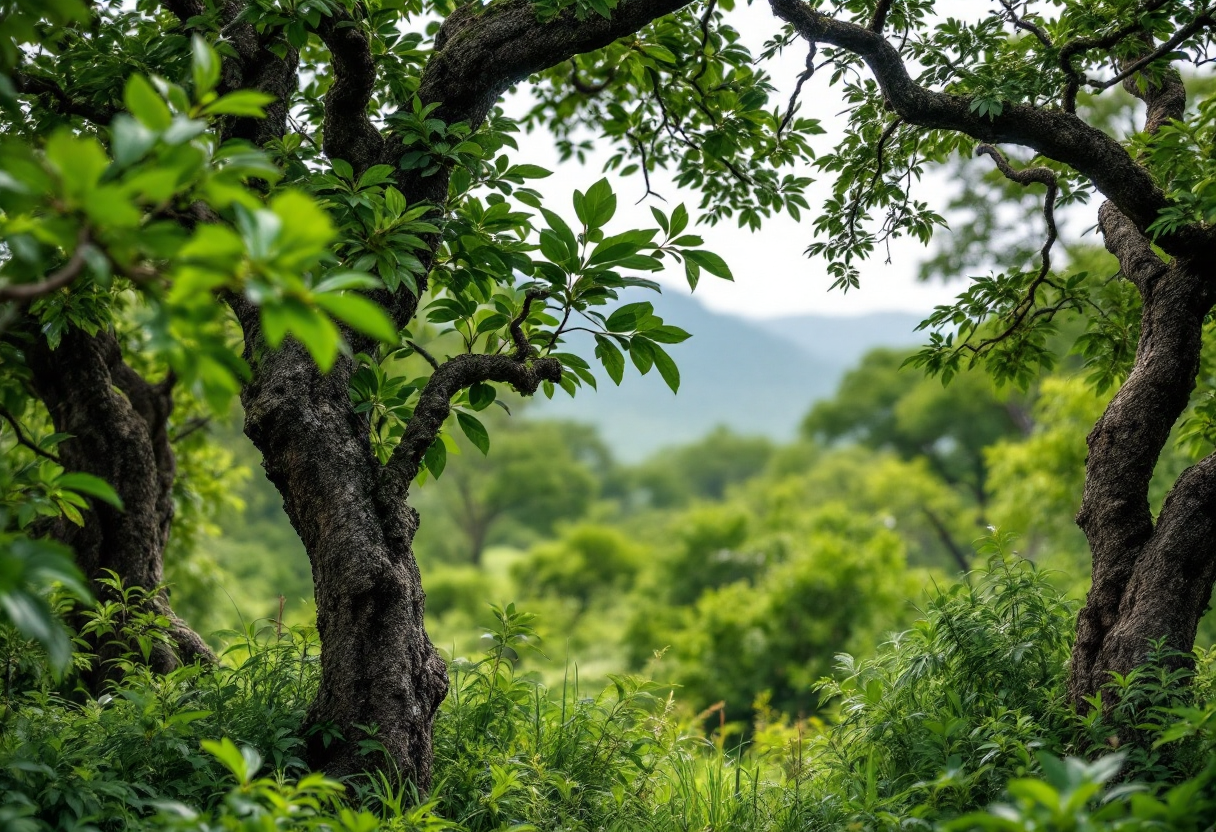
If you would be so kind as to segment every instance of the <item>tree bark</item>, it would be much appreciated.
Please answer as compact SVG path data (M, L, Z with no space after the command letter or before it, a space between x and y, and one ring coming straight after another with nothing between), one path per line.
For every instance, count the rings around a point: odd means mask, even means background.
M243 392L246 432L262 454L267 475L284 497L284 507L311 560L317 607L317 626L323 647L321 687L306 720L309 765L337 778L384 767L384 760L362 756L359 743L373 734L400 775L425 793L431 782L431 728L434 715L447 690L446 666L426 635L424 624L424 592L411 544L419 521L395 483L385 483L385 471L372 453L364 420L354 412L348 392L352 363L343 357L329 373L322 376L303 347L290 339L280 350L256 355L250 346L260 342L259 314L253 306L234 301L246 336L246 357L253 368L253 379Z
M177 469L166 426L172 409L172 377L159 384L148 383L123 361L119 344L113 334L107 331L93 335L71 328L54 350L39 333L26 354L36 392L50 413L56 431L71 435L58 446L59 459L67 470L89 473L109 482L123 500L122 510L93 499L82 527L61 519L54 524L50 534L73 549L80 567L91 580L99 598L110 601L112 593L97 581L112 570L125 585L156 589L163 581L163 557L174 513L171 490ZM216 661L206 643L173 613L163 589L152 597L153 610L169 618L171 645L155 644L148 663L156 672L167 672L183 661ZM100 661L85 678L94 691L113 676L109 663L121 650L105 643L94 645Z
M1125 674L1147 660L1152 640L1164 639L1166 646L1186 654L1192 651L1197 624L1205 611L1216 573L1216 461L1210 457L1179 476L1154 524L1147 493L1157 460L1194 387L1202 345L1203 319L1214 303L1212 287L1216 272L1208 265L1181 258L1165 265L1131 222L1107 202L1098 214L1107 247L1119 258L1123 275L1136 284L1143 298L1142 329L1133 370L1089 435L1085 490L1077 521L1089 541L1093 558L1092 585L1079 616L1071 666L1070 695L1082 711L1114 672Z

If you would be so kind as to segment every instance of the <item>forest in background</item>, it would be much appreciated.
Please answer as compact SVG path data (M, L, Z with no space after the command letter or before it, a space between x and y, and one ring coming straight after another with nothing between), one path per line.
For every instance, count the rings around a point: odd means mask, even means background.
M965 373L946 386L903 365L912 351L878 347L845 373L834 393L807 408L796 441L784 443L719 428L688 444L667 447L636 464L620 463L591 425L535 417L527 401L485 419L495 439L484 455L462 435L443 475L417 489L415 502L425 519L414 542L426 585L428 632L449 659L478 655L495 620L491 606L511 604L535 614L541 653L527 656L522 666L554 685L573 667L593 689L621 671L677 686L682 708L722 711L735 732L746 731L761 706L796 720L817 715L823 704L814 684L831 673L840 652L867 659L884 639L913 622L933 587L949 586L985 561L975 548L994 528L1015 536L1017 552L1035 562L1066 597L1080 601L1086 591L1086 541L1073 520L1082 483L1085 436L1107 402L1067 365L1026 392L998 388L982 372ZM315 614L308 561L250 447L233 427L223 427L225 496L190 554L167 564L176 610L215 639L280 618L288 625L309 624ZM1161 479L1168 482L1186 463L1178 450L1162 462Z

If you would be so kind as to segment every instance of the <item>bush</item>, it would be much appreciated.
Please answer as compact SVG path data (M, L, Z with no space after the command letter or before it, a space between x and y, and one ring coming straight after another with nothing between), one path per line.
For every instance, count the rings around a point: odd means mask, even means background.
M1171 654L1114 682L1121 704L1081 719L1066 706L1063 693L1072 608L1032 565L1009 554L1007 536L986 543L989 565L962 584L934 592L913 628L889 641L870 659L841 658L842 678L819 684L836 724L782 717L761 697L755 745L706 736L682 718L672 696L637 678L617 677L599 695L586 696L571 665L560 688L548 690L513 659L536 643L531 616L510 606L496 610L490 650L477 660L452 661L452 687L435 725L435 787L425 802L384 775L342 784L304 769L298 728L318 683L316 633L303 629L229 633L222 666L207 671L194 666L156 677L132 665L106 696L93 700L47 674L16 673L0 717L0 828L17 832L78 829L118 830L321 829L349 832L476 832L512 829L625 832L785 832L838 829L1128 830L1209 828L1216 819L1216 676L1211 655L1201 653L1194 671ZM746 613L751 590L765 590L770 613L807 597L822 605L841 605L899 552L875 533L868 556L853 566L791 558L777 586L732 584L721 594ZM1100 739L1139 730L1142 750L1095 756ZM10 634L0 640L6 666L25 667L32 647ZM815 638L818 624L792 619L799 642ZM758 659L740 654L735 675L745 677ZM113 610L94 614L116 623L126 620ZM119 625L114 636L128 640L147 633L126 632ZM769 629L766 644L786 649ZM1095 763L1063 757L1100 756Z
M729 720L748 720L752 703L762 691L770 691L773 706L789 714L812 714L817 708L813 684L830 670L834 655L841 650L862 650L883 632L902 623L901 604L909 594L902 541L878 522L829 507L819 510L805 535L793 538L787 555L752 582L740 581L705 592L681 621L682 626L666 632L635 625L630 631L630 639L652 638L651 643L633 645L635 656L671 647L652 671L681 687L681 697L698 709L723 700Z
M644 555L639 546L615 528L590 524L581 524L567 530L557 541L536 547L525 558L513 564L511 572L517 586L526 592L555 595L573 599L584 607L594 599L616 590L623 590L632 583L642 564Z

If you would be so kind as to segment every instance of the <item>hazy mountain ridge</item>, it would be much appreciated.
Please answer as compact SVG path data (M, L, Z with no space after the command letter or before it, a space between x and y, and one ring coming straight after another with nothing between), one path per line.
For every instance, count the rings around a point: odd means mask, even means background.
M668 348L682 372L679 395L673 395L655 371L642 378L629 363L623 383L617 388L600 368L596 374L600 390L582 389L574 400L559 390L550 402L541 398L528 410L533 416L571 419L596 425L619 458L632 462L663 446L695 440L719 424L739 432L789 440L812 402L832 393L841 375L869 349L880 345L911 346L919 341L913 330L923 316L910 313L880 313L843 319L812 315L755 321L713 312L691 297L670 292L662 295L629 295L628 300L649 300L661 318L694 334L690 340Z

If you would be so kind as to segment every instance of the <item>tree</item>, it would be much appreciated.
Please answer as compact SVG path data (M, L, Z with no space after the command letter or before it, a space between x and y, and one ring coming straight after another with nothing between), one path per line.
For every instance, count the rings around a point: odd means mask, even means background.
M662 346L688 338L639 301L602 313L623 286L658 287L635 274L683 260L693 283L702 271L729 278L727 266L690 233L684 206L655 214L659 227L607 234L617 201L606 180L574 195L575 226L543 206L525 181L549 172L508 160L514 127L494 106L512 83L635 32L680 4L626 3L612 13L507 2L486 11L397 2L276 4L254 0L103 3L17 1L3 28L4 160L4 282L6 366L21 409L10 421L14 444L46 464L26 465L11 501L28 508L13 521L24 540L49 534L71 545L84 571L95 580L111 569L129 584L159 587L173 515L177 391L185 387L218 413L239 390L246 426L311 561L323 649L321 688L305 725L310 763L338 777L381 765L361 753L360 741L372 730L396 772L425 792L430 785L431 723L447 687L446 669L423 628L423 588L410 545L419 519L405 498L416 478L441 476L455 427L484 453L491 438L475 414L494 403L496 383L525 395L594 382L585 359L563 349L574 331L587 332L614 382L622 378L626 351L641 373L656 369L674 390L679 372ZM210 653L156 590L149 595L176 648L153 657L156 670ZM403 18L433 12L447 16L443 26L406 35L396 27ZM432 348L457 342L455 354L436 356L416 339L426 329L420 316L446 333ZM232 319L244 344L240 357L231 352ZM538 230L523 206L540 209L546 228Z
M491 452L480 458L471 442L462 443L464 456L436 486L426 488L417 497L418 510L447 517L452 523L439 530L447 538L455 528L458 544L455 548L428 531L431 549L454 554L480 567L486 545L514 531L515 537L551 533L556 523L581 518L597 495L600 480L611 461L598 437L586 426L563 422L490 420L487 426L493 429L494 443Z
M0 31L6 138L3 167L5 340L28 400L11 438L28 454L111 483L30 477L22 489L53 505L55 532L89 569L109 558L141 583L156 583L172 515L171 391L182 384L218 401L239 388L246 426L312 562L322 643L322 688L309 716L310 762L338 776L376 765L357 751L369 724L403 776L427 790L432 721L447 675L423 628L423 590L410 545L419 519L405 501L414 479L443 472L450 425L484 450L489 437L475 415L504 383L525 394L594 381L566 338L589 335L611 379L620 382L626 360L678 387L678 371L661 346L687 338L641 302L599 313L622 286L654 286L636 275L679 261L690 283L731 272L688 228L687 210L655 211L656 228L607 233L617 200L606 180L574 196L574 228L525 184L546 172L510 162L514 126L495 106L508 88L529 79L536 103L525 122L552 130L567 155L579 154L578 130L590 128L618 148L608 167L643 177L667 167L677 187L700 192L702 222L733 218L753 229L778 210L801 216L808 180L793 163L813 160L837 180L811 246L841 289L858 286L857 262L894 235L929 239L943 218L912 193L925 165L980 151L1013 183L1045 190L1042 258L978 280L928 321L932 341L917 361L948 379L978 361L1002 380L1026 384L1054 359L1046 341L1057 317L1077 313L1091 322L1080 344L1098 386L1123 383L1091 435L1081 522L1093 554L1093 587L1077 628L1072 694L1078 703L1144 658L1151 638L1187 650L1216 576L1215 455L1182 474L1155 521L1147 493L1154 466L1197 381L1210 295L1212 98L1190 112L1178 64L1204 65L1213 23L1210 6L1182 0L1104 0L1064 5L1053 18L1012 0L975 22L931 25L927 0L839 0L826 4L769 0L782 27L761 58L803 39L811 48L800 86L826 65L849 108L849 127L834 153L811 153L818 122L769 103L773 84L725 20L734 3L669 0L496 0L483 6L401 0L141 0L137 3L11 0ZM1056 205L1081 202L1100 193L1099 228L1126 281L1052 270ZM1085 97L1123 83L1147 105L1143 131L1113 136L1086 123ZM438 358L419 341L420 316L455 333L460 350ZM243 361L233 360L220 298L243 336ZM180 650L204 652L162 601ZM998 143L1032 150L1034 166L1011 162ZM1193 410L1199 437L1214 406L1209 396Z
M867 353L858 367L846 373L834 398L816 403L803 421L802 432L807 438L830 441L852 438L877 449L889 448L907 459L923 456L942 478L965 489L982 510L988 499L987 472L983 450L999 439L1027 431L1031 423L1022 403L1007 391L1001 396L990 381L980 370L958 375L947 388L904 367L906 355L896 350L880 349Z

